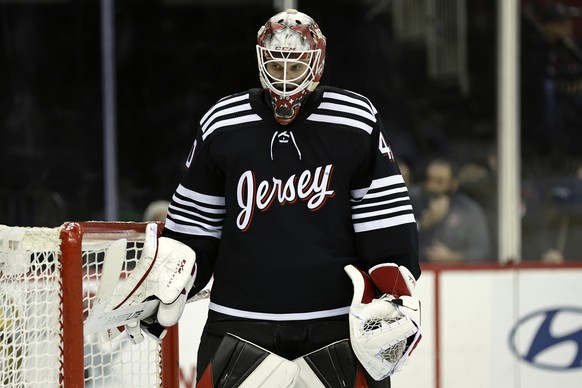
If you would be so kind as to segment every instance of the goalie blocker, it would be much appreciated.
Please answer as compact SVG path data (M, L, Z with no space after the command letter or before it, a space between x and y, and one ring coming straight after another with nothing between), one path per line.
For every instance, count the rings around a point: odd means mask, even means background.
M121 328L110 328L103 326L107 337L112 338L118 335L124 328L132 342L138 343L144 340L142 331L158 341L162 340L166 332L166 328L175 325L183 313L189 291L192 289L196 275L196 256L194 251L186 245L178 241L165 237L157 238L157 224L153 223L147 226L143 251L138 263L121 286L116 289L110 300L100 302L106 304L105 308L97 304L85 323L85 328L90 323L108 322L114 319L116 311L122 312L152 304L145 302L157 301L157 308L149 308L135 315L136 319L125 322ZM109 277L100 281L109 284L116 284ZM98 314L106 310L102 316L92 316L94 312ZM108 273L108 277L114 276ZM107 315L108 320L103 319Z

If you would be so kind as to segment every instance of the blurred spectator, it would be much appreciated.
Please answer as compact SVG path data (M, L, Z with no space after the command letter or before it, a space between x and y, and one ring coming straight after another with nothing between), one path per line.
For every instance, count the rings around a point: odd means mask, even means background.
M458 191L466 195L477 202L483 211L490 234L490 251L492 254L497 252L497 234L490 231L497 231L497 194L497 177L495 153L491 152L482 160L478 159L467 163L460 167L458 177L459 186Z
M545 251L552 245L549 242L550 237L546 228L546 208L543 196L543 186L538 180L528 179L524 179L521 183L521 213L522 247L522 260L526 261L537 260L541 260Z
M524 150L534 156L541 152L549 154L562 164L565 157L582 155L578 145L582 139L582 65L582 46L573 33L573 8L557 2L549 4L537 12L530 7L524 10L525 17L522 54L522 88L524 123Z
M582 166L579 166L572 177L562 180L562 182L551 187L549 193L549 202L546 227L548 231L549 243L549 249L544 252L541 258L543 262L562 262L565 260L578 260L582 259Z
M156 221L165 222L166 218L167 210L168 210L169 202L164 200L157 200L153 201L149 204L144 212L143 219L145 221Z
M459 190L478 202L482 206L493 207L497 193L496 192L496 176L495 172L489 169L484 163L476 162L469 162L461 167L458 174Z
M409 165L403 160L399 159L398 164L400 172L407 186L410 187L413 183L413 179L411 171Z
M437 158L429 162L425 170L425 174L420 191L411 191L415 213L418 222L420 253L421 260L431 262L471 262L491 260L490 235L484 212L478 203L463 193L458 191L458 170L455 163L449 160Z
M459 191L465 193L482 207L487 221L489 232L498 230L498 186L497 159L495 150L490 148L483 161L474 161L461 166L459 174ZM520 207L522 239L522 260L541 260L543 253L552 245L548 242L550 238L546 229L545 219L546 215L540 182L536 179L524 179L521 183ZM490 233L491 253L497 252L498 246L498 238L497 233Z
M544 19L544 32L549 45L548 62L548 80L547 84L549 124L552 131L550 139L555 138L556 142L552 144L559 150L568 150L579 154L579 142L582 138L579 134L582 127L582 52L572 33L573 29L572 18L568 8L559 3L548 6L543 15Z

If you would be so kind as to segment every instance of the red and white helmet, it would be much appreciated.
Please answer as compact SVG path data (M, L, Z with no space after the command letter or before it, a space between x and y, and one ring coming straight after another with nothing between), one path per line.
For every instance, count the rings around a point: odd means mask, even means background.
M289 9L270 18L266 24L259 29L257 41L257 53L260 82L271 98L275 119L282 124L288 124L294 120L305 97L314 91L319 83L324 69L326 40L319 27L311 17L294 9ZM282 76L277 77L267 71L267 66L274 61L283 66ZM300 74L290 78L286 70L299 63L306 66L302 66L305 70Z

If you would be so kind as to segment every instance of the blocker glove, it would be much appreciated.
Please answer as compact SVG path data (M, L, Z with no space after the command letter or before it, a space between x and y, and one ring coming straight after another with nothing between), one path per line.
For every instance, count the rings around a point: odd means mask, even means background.
M354 287L354 293L349 315L350 337L352 347L359 361L369 374L377 381L384 379L400 370L407 361L411 353L421 339L420 320L420 301L412 296L415 285L415 279L407 268L390 263L375 266L369 270L369 275L352 265L343 267L351 279ZM379 289L382 294L379 298L374 297Z
M137 343L143 341L142 331L160 342L166 333L166 328L173 326L177 323L182 314L186 303L188 292L192 289L196 275L196 254L190 247L178 241L165 237L157 238L157 224L150 224L146 230L146 236L143 251L138 263L119 289L115 292L107 308L111 310L134 305L154 299L159 300L159 305L155 314L133 323L125 325L125 329L132 342Z

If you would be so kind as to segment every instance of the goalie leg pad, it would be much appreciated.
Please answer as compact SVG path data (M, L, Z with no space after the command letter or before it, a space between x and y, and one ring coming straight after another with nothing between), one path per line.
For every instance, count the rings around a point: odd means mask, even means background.
M267 388L271 387L294 388L298 377L299 367L293 362L272 353L252 343L228 333L222 341L208 366L199 380L197 388L224 388L229 387L252 388Z
M331 344L297 359L293 360L300 368L299 378L297 383L296 388L332 388L336 387L359 388L363 388L368 387L364 375L347 339L345 339ZM382 386L389 387L389 384Z

